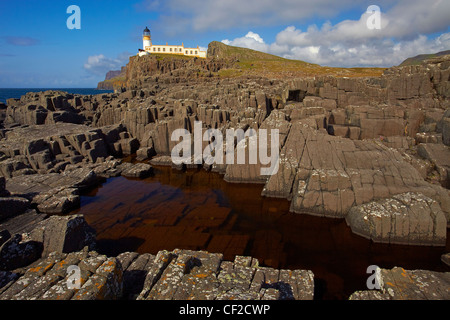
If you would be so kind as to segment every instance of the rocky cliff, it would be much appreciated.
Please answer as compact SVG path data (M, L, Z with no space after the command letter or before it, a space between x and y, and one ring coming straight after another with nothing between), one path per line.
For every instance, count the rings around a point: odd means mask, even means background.
M422 64L425 60L427 60L450 54L450 50L445 50L447 51L442 51L437 53L431 54L423 54L408 58L399 65L399 66L418 65Z
M450 217L450 55L429 59L419 65L389 68L378 76L358 76L351 70L332 70L326 75L321 68L316 76L301 76L287 72L281 77L273 77L263 69L248 72L240 57L221 57L221 51L213 51L218 56L206 59L153 56L131 58L126 70L126 92L92 96L74 95L56 91L27 94L20 99L9 99L3 113L0 134L0 173L4 176L5 194L0 204L7 208L0 211L5 220L22 215L32 209L44 214L67 212L80 205L79 193L87 187L98 184L102 178L121 175L139 177L149 174L151 167L148 163L138 166L122 162L120 158L126 155L136 154L140 160L170 165L182 170L188 165L173 164L169 156L176 142L170 139L175 129L185 129L194 134L194 121L202 121L202 133L212 127L224 133L229 129L279 129L279 170L272 175L263 175L260 170L266 164L209 164L205 161L197 167L221 173L228 182L260 183L264 185L263 196L289 199L291 212L344 219L354 233L377 242L410 245L444 246ZM295 64L297 68L318 68L313 66ZM239 70L243 72L227 74L227 70ZM237 141L231 147L237 149Z
M98 83L97 89L102 90L120 90L125 87L126 83L126 67L122 67L121 70L114 71L110 71L106 74L105 79L104 81Z

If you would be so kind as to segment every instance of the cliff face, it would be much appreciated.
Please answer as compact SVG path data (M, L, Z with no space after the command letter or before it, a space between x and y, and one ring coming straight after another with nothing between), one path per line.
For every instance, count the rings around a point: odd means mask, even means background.
M418 55L414 57L411 57L402 62L399 66L419 65L423 63L426 59L427 60L440 57L445 55L449 55L450 54L450 50L445 50L447 51L442 51L437 53L431 54L424 54Z
M126 77L127 81L127 88L135 89L148 87L151 84L162 81L166 83L176 83L190 81L196 81L196 79L212 77L212 73L234 66L233 60L227 59L206 59L178 56L164 55L154 55L139 57L131 57L127 67Z
M122 175L126 177L143 177L151 172L150 164L122 162L121 157L136 154L139 161L149 159L151 164L172 166L178 169L193 167L192 162L184 165L172 163L171 152L178 142L170 138L176 129L185 129L195 136L196 120L202 123L202 134L212 127L224 133L229 129L253 129L260 135L262 129L278 129L280 143L259 156L278 154L277 171L267 176L260 171L268 165L260 163L207 163L207 159L196 167L221 173L227 182L263 183L262 196L288 199L291 212L344 219L353 232L375 242L408 245L445 246L450 210L450 55L435 58L418 65L388 68L381 76L354 77L361 70L327 68L228 47L219 43L211 43L209 59L155 55L144 57L132 57L121 78L110 72L106 81L118 81L126 92L85 96L57 91L29 93L0 106L0 221L15 214L23 220L7 224L17 230L10 234L30 233L26 240L15 236L0 243L4 263L15 263L17 248L41 242L48 253L50 245L80 240L82 249L86 238L72 233L61 234L58 230L69 230L69 220L65 225L49 222L33 233L20 228L35 226L29 219L44 219L42 212L51 215L68 212L80 206L80 193L97 185L102 179ZM152 298L152 292L167 291L167 281L173 281L174 267L196 260L195 268L220 265L220 256L177 250L160 254L157 262L154 256L126 253L120 257L133 269L138 264L153 268L147 261L153 260L157 269L142 274L168 274L163 283L153 282L153 289L144 287L141 297ZM227 271L245 268L250 279L268 279L278 270L256 268L253 259L240 256L234 263L226 262L221 271L201 269L201 273L214 275L206 285L228 293L215 278L232 279ZM32 284L15 295L27 279L2 281L0 273L1 298L24 298L24 294L32 293L32 298L39 298L37 287ZM421 288L428 288L426 294L445 291L435 284L442 280L443 288L448 288L448 281L438 279L434 274L419 280ZM101 277L113 281L128 278L117 275L128 267L114 267L115 260L105 260L106 265L113 274L102 273ZM404 280L409 292L419 292L411 284L407 271L397 268L395 282ZM284 72L290 67L330 72L301 76ZM405 289L399 294L384 281L385 298L404 297ZM38 280L40 288L55 288L43 282L49 279L54 282L53 274ZM245 70L238 76L225 76L229 70ZM82 286L85 296L96 298L97 287L92 294L85 292L90 286ZM69 258L86 259L88 252L84 251ZM366 298L369 292L360 292L351 298ZM283 284L293 283L284 271ZM313 290L308 286L302 292L312 297ZM226 146L238 151L237 141ZM88 235L84 227L71 229ZM244 152L250 151L249 144L244 143ZM121 293L107 298L121 298ZM42 260L48 265L57 261ZM417 274L408 273L411 278L417 278ZM215 148L214 158L221 153ZM175 275L176 281L186 278Z
M445 240L446 217L450 222L450 199L447 188L450 184L450 55L429 60L418 66L393 67L377 77L351 77L325 76L270 78L257 73L233 77L220 77L220 73L235 68L244 58L218 57L203 59L157 55L131 58L126 71L126 91L116 94L93 96L80 96L54 92L26 95L22 99L8 99L2 135L9 138L0 148L1 172L9 178L22 172L60 170L64 164L80 154L93 163L110 155L137 153L143 160L154 155L169 156L176 143L170 139L174 130L182 128L192 132L196 121L201 121L204 129L280 129L280 167L278 173L269 177L259 174L261 165L218 165L210 168L223 174L228 182L265 183L263 195L290 199L292 212L307 212L330 217L345 218L356 233L380 242L441 245ZM59 122L70 122L104 129L102 134L60 140L58 150L50 139L48 148L37 155L12 142L17 125L51 125ZM364 219L363 213L378 206L388 207L389 203L403 203L414 212L422 212L418 219L423 222L414 236L406 229L394 229L414 222L411 214L383 214L382 220L377 220L376 212ZM385 234L379 233L384 224L396 232ZM425 201L428 207L419 210L418 206ZM371 230L364 220L377 226ZM60 155L62 148L68 156ZM427 237L420 238L422 231ZM117 129L113 135L111 128Z
M110 71L106 74L105 79L106 80L110 80L116 77L120 76L123 71L123 69L126 67L122 67L122 70Z
M98 83L97 89L102 90L116 90L125 87L126 77L126 67L122 67L121 70L111 71L110 71L106 74L105 79L104 81Z

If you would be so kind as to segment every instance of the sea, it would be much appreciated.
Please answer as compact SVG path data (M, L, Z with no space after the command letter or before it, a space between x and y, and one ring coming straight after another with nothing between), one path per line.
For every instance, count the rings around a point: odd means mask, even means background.
M71 94L90 95L94 95L106 93L113 93L113 90L98 90L94 88L0 88L0 103L6 103L6 99L14 98L18 99L22 96L29 92L38 92L50 90L55 90L67 92Z

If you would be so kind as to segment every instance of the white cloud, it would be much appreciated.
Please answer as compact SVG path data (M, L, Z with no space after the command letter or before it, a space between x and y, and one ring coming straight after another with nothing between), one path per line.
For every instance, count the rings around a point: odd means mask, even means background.
M159 23L161 23L173 32L196 31L226 30L231 28L242 27L254 28L259 26L290 25L309 23L317 18L326 19L335 18L344 12L358 10L362 13L371 5L376 4L381 8L386 27L389 27L389 35L396 38L415 37L421 34L427 34L447 31L450 9L450 1L446 0L363 0L359 1L349 0L280 0L276 1L270 0L207 0L143 0L139 6L139 10L143 9L154 12L162 12ZM367 32L360 33L352 28L356 25L351 21L343 21L339 29L348 33L353 30L357 37L364 36ZM365 21L359 25L365 25Z
M345 67L366 66L373 66L386 67L397 65L407 58L413 56L424 53L432 53L450 49L450 33L446 33L434 39L430 39L424 35L420 35L414 39L395 42L391 39L382 39L374 38L366 41L356 42L351 39L346 40L337 38L333 42L333 37L334 29L323 28L319 30L315 28L309 28L305 33L291 26L277 34L275 43L268 44L263 41L257 41L252 37L246 36L232 40L223 40L222 42L230 45L248 48L281 56L286 58L302 60L313 63L330 66L341 66Z
M91 73L96 75L103 76L109 71L114 70L120 70L121 67L126 65L131 54L127 52L122 52L124 53L119 54L116 59L109 58L102 54L91 56L88 57L84 65L84 69Z
M389 11L381 14L381 30L370 30L366 23L371 14L363 12L359 20L344 20L333 25L329 22L325 22L320 28L315 25L310 25L304 32L294 26L288 26L277 34L275 42L271 44L266 44L260 35L250 32L245 37L222 41L231 45L245 47L281 56L286 58L297 59L328 66L375 66L386 67L399 64L406 58L424 53L432 53L450 49L450 33L444 33L434 38L426 37L427 33L434 32L448 28L448 23L442 12L450 13L450 1L435 0L425 4L421 3L418 9L411 9L404 0ZM411 7L417 0L408 1Z
M161 13L157 22L165 26L164 31L172 35L193 32L197 33L238 28L250 30L260 27L275 26L282 26L273 43L266 43L261 35L250 31L244 36L233 39L223 39L224 43L258 50L285 57L306 60L311 62L333 66L387 66L396 65L409 56L450 49L449 40L449 26L450 0L363 0L359 1L349 0L277 0L226 0L168 0L164 1L142 0L141 7ZM365 10L374 3L381 8L381 30L370 30L367 26L367 19L371 14ZM355 10L360 12L358 19L338 19L344 14L355 14ZM308 23L312 24L306 28L297 28ZM322 21L333 18L334 23ZM441 32L440 38L435 36Z
M279 0L275 1L271 0L248 0L244 1L240 0L167 0L163 1L147 0L143 0L138 7L154 12L163 12L160 23L165 25L167 21L172 23L167 25L175 29L179 24L178 31L186 31L186 27L194 31L223 30L236 27L249 27L278 25L281 23L289 24L294 22L299 23L306 19L311 19L311 17L317 17L332 18L339 14L341 10L346 11L356 4L353 0L313 0ZM366 7L370 4L370 0L362 0L362 7L367 3ZM389 3L389 0L378 0L379 3Z
M248 48L259 51L268 52L269 50L268 46L261 37L260 35L255 33L251 31L250 31L243 37L237 38L231 41L227 39L222 40L222 42L228 45L229 45Z

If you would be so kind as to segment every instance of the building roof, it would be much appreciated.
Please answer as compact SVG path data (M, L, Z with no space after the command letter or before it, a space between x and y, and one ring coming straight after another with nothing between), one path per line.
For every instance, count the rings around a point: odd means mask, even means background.
M147 26L144 31L145 32L150 32L150 31Z

